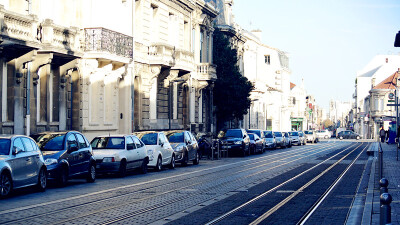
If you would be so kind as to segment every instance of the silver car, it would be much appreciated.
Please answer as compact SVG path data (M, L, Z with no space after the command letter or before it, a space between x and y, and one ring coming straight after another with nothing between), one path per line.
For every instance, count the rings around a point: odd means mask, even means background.
M265 143L266 148L269 149L276 149L276 142L274 132L270 131L263 131L264 135Z
M300 145L302 144L300 140L299 132L295 131L291 131L293 132L289 132L290 138L293 145Z
M1 135L0 138L0 198L4 198L10 195L13 190L19 188L35 185L39 191L45 191L47 184L47 169L44 162L43 156L37 144L32 138L21 135Z
M286 145L283 134L281 133L283 132L274 132L276 143L276 145L280 147L281 148L286 148Z

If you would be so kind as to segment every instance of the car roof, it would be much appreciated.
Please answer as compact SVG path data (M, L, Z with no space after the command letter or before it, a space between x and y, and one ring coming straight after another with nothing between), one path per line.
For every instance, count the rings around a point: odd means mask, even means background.
M131 136L133 135L125 134L111 134L107 135L100 135L95 137L122 137Z
M0 138L5 139L11 139L15 137L27 137L29 136L14 134L0 134Z
M165 133L166 135L174 133L181 133L187 131L185 130L168 130L170 131L165 131Z

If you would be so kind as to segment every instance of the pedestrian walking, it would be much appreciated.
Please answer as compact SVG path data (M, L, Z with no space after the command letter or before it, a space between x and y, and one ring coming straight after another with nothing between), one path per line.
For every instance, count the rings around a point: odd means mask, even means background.
M381 127L379 132L379 136L380 136L382 144L384 141L385 143L386 134L385 129L384 131L383 127Z

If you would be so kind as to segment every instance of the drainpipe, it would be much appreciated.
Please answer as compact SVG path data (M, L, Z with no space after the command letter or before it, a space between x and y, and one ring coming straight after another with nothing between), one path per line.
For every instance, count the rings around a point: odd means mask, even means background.
M134 20L135 6L135 2L136 1L132 0L132 57L131 64L132 62L131 69L131 98L132 102L131 117L132 123L131 121L132 127L131 129L133 133L135 129L134 124L134 112L135 108L134 93L134 83L135 79L134 68L134 48L135 44L134 35Z
M27 73L27 101L26 118L26 135L29 136L30 136L30 89L31 91L30 79L31 75L30 70L30 66L31 62L28 62L24 65L26 65Z

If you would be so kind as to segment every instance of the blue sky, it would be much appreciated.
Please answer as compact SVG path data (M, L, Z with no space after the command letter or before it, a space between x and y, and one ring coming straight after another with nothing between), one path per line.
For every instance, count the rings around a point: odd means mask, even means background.
M291 82L299 85L303 77L308 94L313 94L319 105L327 109L330 99L349 101L353 101L352 96L354 89L356 72L362 69L376 54L400 54L400 48L393 48L396 33L400 30L400 0L234 0L233 12L235 17L235 22L247 30L259 29L263 31L262 36L263 43L290 53L290 67L292 71Z

